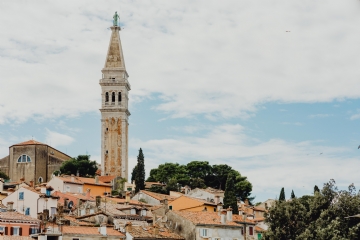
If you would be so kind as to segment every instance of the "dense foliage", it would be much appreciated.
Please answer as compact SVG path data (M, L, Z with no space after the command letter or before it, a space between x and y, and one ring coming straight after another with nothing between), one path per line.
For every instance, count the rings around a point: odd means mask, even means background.
M10 179L9 178L4 172L0 171L0 178L2 178L6 180Z
M185 165L181 165L177 163L167 163L161 164L156 168L151 170L147 181L152 182L159 182L169 184L170 180L175 181L181 186L189 185L192 188L203 188L210 187L225 190L225 186L230 172L233 176L235 196L240 198L242 200L249 199L249 201L255 199L251 196L252 184L247 179L247 177L243 176L237 171L225 164L211 165L206 161L193 161Z
M350 239L355 240L360 240L360 218L348 218L348 216L352 216L360 213L360 193L356 191L354 185L350 185L348 190L338 190L333 179L325 184L322 190L315 191L314 196L304 196L299 198L295 198L288 201L277 201L275 205L269 211L266 215L266 221L269 225L269 229L264 235L264 240L298 240L302 239L313 240L346 240Z
M97 169L97 165L96 161L91 161L90 159L90 155L80 155L76 158L71 158L70 160L63 162L62 167L61 165L60 170L61 174L68 174L68 175L72 174L76 175L78 173L80 177L93 177L98 168Z
M134 179L136 187L135 188L135 192L138 192L145 189L145 170L144 157L141 147L139 150L139 154L137 158L137 165L134 167L132 179Z

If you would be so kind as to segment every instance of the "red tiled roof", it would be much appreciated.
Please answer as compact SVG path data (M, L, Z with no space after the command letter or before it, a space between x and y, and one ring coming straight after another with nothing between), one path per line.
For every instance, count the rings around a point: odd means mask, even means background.
M255 226L255 232L266 232L266 230L258 226Z
M158 200L162 200L167 199L172 201L173 200L177 198L169 195L156 193L148 191L143 190L139 191L150 196Z
M76 234L87 235L91 235L102 236L99 232L99 228L97 227L91 227L73 226L63 226L62 231L63 234L66 235ZM122 233L112 228L108 228L106 229L107 233L107 236L118 236L121 238L125 238L125 235Z
M23 142L12 145L12 146L16 146L29 145L48 145L34 140L29 140L24 142Z
M99 180L98 183L95 183L95 178L78 177L77 177L75 178L77 179L85 184L98 185L104 186L108 186L111 187L111 184L107 184Z
M244 222L244 220L242 215L233 214L233 221L240 222ZM255 224L254 221L255 220L250 219L246 219L246 220L245 222L251 224Z
M131 229L128 229L128 233L134 238L149 239L186 239L180 236L175 233L170 232L168 229L164 228L160 228L158 232L159 233L155 235L153 227L148 227L144 228L140 226L132 226Z
M79 177L74 177L74 181L72 181L72 177L71 176L67 177L64 176L60 177L55 177L63 181L64 182L78 184L83 185L83 182L77 179Z
M17 212L0 212L0 222L5 220L10 221L14 221L19 222L17 221L25 222L38 223L41 221L39 220L23 214L21 214Z
M109 176L99 176L98 179L99 177L99 181L106 183L110 183L112 180L116 178L116 176L112 176L108 175Z
M240 225L233 221L228 221L224 224L221 223L221 217L215 212L201 212L183 211L172 211L176 214L190 221L195 224L203 224L216 225L220 225L224 226L226 225L235 226L239 226L240 228Z

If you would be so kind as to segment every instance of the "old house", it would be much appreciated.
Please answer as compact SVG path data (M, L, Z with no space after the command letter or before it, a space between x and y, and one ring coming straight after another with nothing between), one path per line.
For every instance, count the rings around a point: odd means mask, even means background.
M41 221L37 219L14 211L9 211L5 212L1 212L0 223L0 232L4 232L4 236L17 236L22 237L31 235L39 232L40 222Z
M212 203L218 204L219 202L223 202L224 195L224 191L219 189L216 189L209 187L205 189L196 188L190 191L185 195L187 195L191 197L198 198L205 200L209 202L214 202Z
M54 189L54 191L65 192L78 193L82 193L83 191L83 187L84 183L76 178L74 175L70 175L72 176L54 176L48 183L48 185L52 186Z
M132 222L129 222L126 227L126 239L129 240L144 240L142 239L151 240L161 239L164 240L175 240L180 239L184 240L185 238L180 236L177 234L172 232L168 229L166 227L152 226L143 227L141 226L132 226Z
M170 210L176 210L197 211L203 211L216 212L217 208L217 206L215 203L206 201L206 200L191 197L184 195L177 198L170 203L169 202L169 206L168 206Z
M141 200L146 203L152 205L159 205L161 204L161 200L167 199L169 203L170 202L177 198L165 194L161 194L143 190L141 190L132 197L132 200L136 200L139 201Z
M0 170L8 175L10 179L15 180L22 178L27 182L33 181L35 183L40 183L49 181L54 172L59 169L63 162L70 159L71 157L64 153L46 144L41 143L34 140L30 140L22 143L15 144L9 147L9 155L1 159L0 160Z

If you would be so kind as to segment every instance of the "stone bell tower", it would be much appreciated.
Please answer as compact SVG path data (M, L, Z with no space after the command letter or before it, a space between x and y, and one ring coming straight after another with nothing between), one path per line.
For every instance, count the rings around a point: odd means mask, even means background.
M128 93L130 90L130 85L128 81L129 76L126 71L123 53L119 33L121 29L114 17L114 23L111 29L111 36L104 68L102 70L102 78L99 82L101 87L102 100L101 109L101 159L102 175L113 175L122 177L128 179L128 118L130 115L128 108Z

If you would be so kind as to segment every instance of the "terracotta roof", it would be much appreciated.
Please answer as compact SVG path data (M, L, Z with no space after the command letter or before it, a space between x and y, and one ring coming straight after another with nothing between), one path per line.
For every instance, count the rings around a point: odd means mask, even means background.
M240 215L233 214L233 221L240 222L244 223L242 222L244 222L243 217L244 216ZM246 219L246 220L245 222L249 224L255 224L254 220L250 219Z
M255 226L255 232L266 232L266 230L258 226Z
M100 210L111 216L121 215L125 215L126 214L117 209L118 208L118 204L114 204L109 202L101 202L99 210ZM92 203L88 203L92 206L96 206L96 203L94 202L90 202Z
M148 227L144 228L140 226L132 226L131 229L128 229L128 233L134 238L153 239L186 239L180 236L175 233L170 232L168 229L164 228L159 228L158 234L155 235L154 232L154 228L152 227Z
M156 193L148 191L143 190L139 191L150 196L158 200L163 200L165 199L172 200L176 199L176 197L168 196L170 195Z
M24 186L19 189L23 188L38 194L41 195L46 195L44 194L39 191L38 191L32 187L28 187Z
M200 189L210 193L224 193L224 191L220 189L217 189L209 187L205 189Z
M56 196L61 198L58 201L59 204L63 205L65 197L69 199L69 201L73 201L75 207L77 203L77 199L83 200L94 201L96 199L90 196L89 198L85 195L83 195L79 193L63 193L59 191L54 191L56 192L52 193L52 196Z
M64 226L63 225L62 230L63 235L77 234L86 235L91 235L102 236L99 232L99 228L97 227L90 227L72 226ZM107 236L118 236L121 238L125 238L125 235L122 233L112 228L107 228Z
M256 211L259 211L266 212L266 209L261 207L254 207L252 208Z
M240 226L238 227L242 226L233 221L227 221L226 224L222 224L220 219L221 217L215 212L201 212L183 211L171 211L178 215L188 220L197 225L198 224L203 225L201 224L215 225L219 225L226 226L224 225L235 226Z
M106 197L106 200L110 202L115 202L119 204L124 204L126 203L126 199L116 198ZM139 201L137 200L130 200L129 203L131 205L138 205L149 206L153 206Z
M69 220L71 223L72 226L73 224L77 226L94 226L94 224L87 222L77 220L74 216L65 215L64 214L63 219Z
M19 221L30 223L36 223L34 224L40 223L40 220L31 217L23 214L21 214L17 212L0 212L0 222L4 220L14 221L18 222Z
M64 176L60 177L55 177L63 181L64 182L78 184L83 185L83 182L77 179L77 177L74 177L74 181L72 181L71 176L67 177Z
M112 181L112 180L116 178L116 176L112 176L108 175L109 176L98 176L100 182L101 180L101 182L108 183Z
M95 178L78 177L77 177L75 178L77 179L85 184L98 185L104 186L108 186L111 187L111 184L108 184L103 182L99 180L98 183L95 183Z
M34 240L34 239L28 236L10 236L7 235L3 236L3 239L6 240Z
M265 218L264 217L260 217L258 218L254 218L253 220L254 222L258 222L265 221Z
M24 142L23 142L12 145L12 146L16 146L29 145L48 145L34 140L29 140Z

